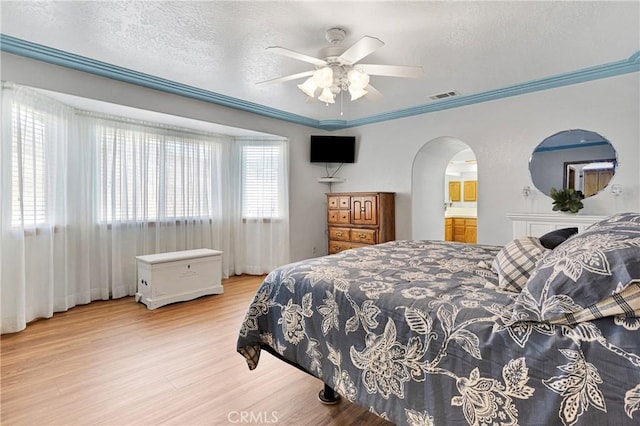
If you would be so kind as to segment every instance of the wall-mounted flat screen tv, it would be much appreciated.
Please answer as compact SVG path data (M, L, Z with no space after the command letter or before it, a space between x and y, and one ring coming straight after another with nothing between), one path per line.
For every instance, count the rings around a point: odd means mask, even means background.
M356 140L355 136L328 136L312 135L310 139L310 162L315 163L355 163L355 144Z

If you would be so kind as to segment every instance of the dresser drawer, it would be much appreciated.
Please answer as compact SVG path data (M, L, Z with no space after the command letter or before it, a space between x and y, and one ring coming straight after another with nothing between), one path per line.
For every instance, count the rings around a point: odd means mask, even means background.
M336 241L330 240L329 243L329 254L334 254L352 248L350 242L340 241Z
M327 214L328 214L328 223L346 224L350 224L350 210L329 210Z
M376 230L366 229L351 229L351 241L353 242L367 244L377 244Z
M366 246L368 244L362 244L351 242L341 241L337 241L329 240L329 254L333 254L338 253L342 251L354 248Z
M328 208L331 209L350 209L350 203L351 201L349 196L329 196L328 199Z
M329 240L346 241L350 241L351 239L351 230L348 228L335 228L331 227L330 229L329 227Z

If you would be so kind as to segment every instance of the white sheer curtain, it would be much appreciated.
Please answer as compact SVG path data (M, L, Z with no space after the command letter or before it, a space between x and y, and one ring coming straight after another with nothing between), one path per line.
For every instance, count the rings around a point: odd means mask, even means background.
M64 310L73 305L90 302L91 285L81 279L81 271L72 271L71 265L78 246L69 232L68 181L75 173L69 169L68 153L80 147L71 146L74 118L72 109L19 87L3 89L1 169L0 173L1 259L0 281L1 287L2 331L14 331L24 328L28 320L39 317L49 317L56 311ZM87 205L79 204L74 208L80 211Z
M288 181L289 175L288 154L288 144L284 141L249 138L237 138L234 145L232 163L238 166L234 171L232 192L242 195L236 202L236 207L239 211L234 228L236 232L234 257L236 269L251 274L261 274L287 262L289 258L289 228Z
M20 331L31 320L98 299L116 298L134 294L136 290L136 255L199 248L223 250L223 276L244 273L265 273L289 260L288 179L288 142L283 139L238 139L77 111L26 88L5 84L2 93L2 148L0 152L0 204L1 234L0 285L2 333Z

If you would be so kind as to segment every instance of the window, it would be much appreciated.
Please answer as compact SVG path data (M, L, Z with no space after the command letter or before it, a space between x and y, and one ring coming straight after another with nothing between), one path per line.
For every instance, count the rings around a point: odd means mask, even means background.
M215 182L212 181L215 168L219 167L216 143L182 136L154 133L147 129L143 131L100 126L99 140L100 148L101 198L99 219L104 222L121 221L155 221L166 219L213 217L212 201Z
M219 166L216 162L216 156L211 144L206 142L186 141L178 142L174 140L168 140L164 146L166 174L165 195L165 217L212 217L212 208L211 204L212 198L213 170Z
M32 108L14 103L12 107L12 168L11 172L12 198L12 211L11 220L12 226L33 227L47 223L51 203L49 199L51 193L49 185L51 181L47 178L48 164L46 155L47 143L54 143L46 140L45 113Z
M155 197L157 193L157 179L145 179L152 175L158 174L155 168L157 164L157 141L150 140L144 145L135 131L127 132L112 128L99 126L100 164L100 195L99 220L103 222L141 220L145 218L157 219L158 213Z
M72 178L68 174L69 159L73 158L73 164L91 164L82 180L93 195L81 207L97 217L97 223L170 221L180 219L220 219L230 211L223 203L240 204L242 219L282 219L287 217L287 144L281 139L236 138L188 132L136 123L92 117L88 115L75 116L71 113L14 102L11 108L11 187L11 224L15 227L33 228L68 220L65 214L78 193ZM66 155L80 151L69 147L79 143L88 148L81 155L84 160ZM227 182L228 170L240 171L239 181ZM67 198L68 192L73 194L72 201ZM74 172L80 173L80 169L72 168Z
M286 195L279 193L282 186L283 149L282 144L243 144L241 148L242 192L242 216L246 219L279 218L284 213L280 211L280 198Z

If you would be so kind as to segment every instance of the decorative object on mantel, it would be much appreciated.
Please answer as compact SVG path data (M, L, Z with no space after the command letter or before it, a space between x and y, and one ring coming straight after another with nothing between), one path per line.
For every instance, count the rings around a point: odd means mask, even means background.
M550 196L554 201L552 210L565 212L576 213L584 207L582 201L585 197L581 191L571 188L558 190L552 187L550 191Z

